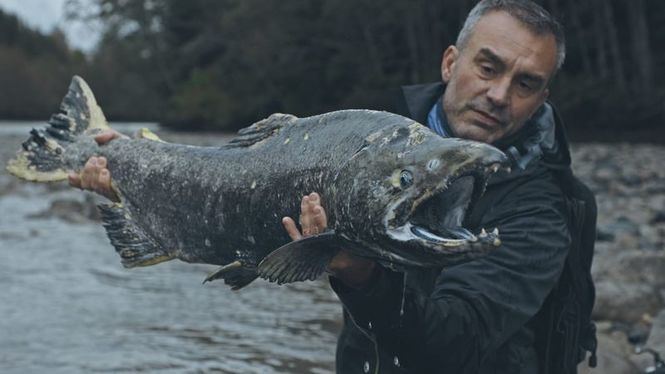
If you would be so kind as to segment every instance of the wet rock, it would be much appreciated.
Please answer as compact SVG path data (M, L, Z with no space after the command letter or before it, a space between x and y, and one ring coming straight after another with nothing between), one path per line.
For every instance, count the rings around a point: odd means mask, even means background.
M615 234L604 226L599 226L597 227L596 236L596 240L599 241L614 241L616 237Z
M632 233L625 232L617 235L615 242L616 248L622 251L629 250L635 250L640 248L641 241L639 236Z
M597 281L606 280L631 283L639 283L651 286L657 288L665 288L665 251L631 250L633 251L622 251L611 256L599 256L594 264L593 275Z
M602 254L594 259L592 274L596 282L596 301L593 314L596 319L607 319L624 323L631 325L638 322L644 314L654 315L663 307L665 299L665 251L655 251L634 250L630 251L617 251L611 254Z
M661 358L662 356L665 360L665 310L662 310L653 320L653 325L648 339L645 346L649 347L655 350L661 354Z
M619 321L631 325L639 322L642 318L644 314L653 314L659 311L663 306L663 301L659 292L652 285L641 283L632 283L609 280L596 281L596 299L592 317L598 320L606 320Z
M627 342L625 334L617 332L606 333L602 332L598 334L598 351L597 349L598 364L596 368L589 368L585 360L578 367L578 374L592 374L596 373L611 374L634 374L638 372L637 367L633 364L629 358L633 348Z
M650 221L651 224L664 223L665 223L665 211L659 211L655 213L653 217Z
M627 338L628 342L634 346L642 345L646 342L650 332L651 328L651 324L646 322L643 317L643 320L630 327L628 331Z
M646 370L652 370L651 367L655 365L654 356L645 350L638 346L635 350L634 354L629 357L634 366L635 366L640 370L635 373L643 373L652 372Z
M644 347L649 348L655 351L660 355L661 359L665 359L665 310L659 313L656 317L652 319L652 327L647 341L643 345ZM654 360L653 355L646 353L638 355L636 354L631 356L631 360L635 366L636 366L644 372L647 368L654 365Z
M627 233L633 235L639 235L639 225L632 219L628 217L624 216L618 216L615 221L609 224L603 226L603 229L616 234L619 233Z
M630 174L632 175L626 175L622 176L622 181L625 185L635 187L641 186L643 179L638 175Z

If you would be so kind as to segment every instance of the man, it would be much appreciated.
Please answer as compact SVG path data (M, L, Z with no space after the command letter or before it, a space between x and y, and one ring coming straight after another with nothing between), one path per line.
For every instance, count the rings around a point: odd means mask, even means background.
M561 27L543 9L529 1L482 0L470 13L455 45L445 49L441 68L443 84L404 88L405 113L443 136L454 136L494 144L514 158L513 172L500 174L492 178L485 194L464 222L472 230L484 227L499 227L503 246L485 258L446 269L441 272L413 271L406 274L394 273L366 260L342 253L330 263L331 285L344 304L345 325L338 344L337 358L338 372L425 373L540 373L543 369L536 351L535 316L559 278L570 242L564 197L552 169L568 167L569 157L565 138L555 139L555 126L561 126L550 105L545 103L549 83L564 60L565 48ZM313 194L303 198L303 212L299 220L305 234L321 231L326 222L319 196ZM283 221L294 241L300 236L293 221L287 218Z
M541 7L527 0L482 0L471 11L456 42L444 52L441 70L443 83L404 88L404 113L444 136L455 136L493 144L514 158L513 172L499 173L492 178L484 195L465 219L465 226L477 231L482 227L499 227L503 245L485 258L445 269L429 270L418 269L405 273L392 272L371 261L342 252L329 263L331 285L344 305L344 326L338 344L336 369L340 373L539 373L542 368L536 350L535 317L562 272L570 241L564 196L553 170L568 167L570 163L566 140L561 136L559 119L546 101L549 83L565 59L565 45L561 27ZM293 240L326 230L325 198L313 193L303 198L300 220L301 234L292 218L284 217L283 224ZM97 190L113 198L108 185L110 178L103 159L91 159L81 177L72 176L70 182L74 185ZM103 142L118 135L106 133L98 141Z

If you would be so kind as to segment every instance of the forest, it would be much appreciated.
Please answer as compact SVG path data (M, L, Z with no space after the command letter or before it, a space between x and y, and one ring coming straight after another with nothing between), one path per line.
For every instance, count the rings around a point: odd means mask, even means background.
M0 14L0 119L45 119L56 109L72 74L79 74L89 82L109 120L157 121L168 127L192 130L236 130L277 111L303 116L344 108L392 109L398 86L440 80L439 66L443 50L454 41L463 20L476 1L464 0L437 1L429 0L398 1L342 0L188 0L67 0L66 9L69 19L102 22L104 32L99 47L87 55L71 49L58 29L47 36L28 28L12 15ZM566 62L551 86L552 98L576 138L635 138L658 139L654 134L665 133L665 71L659 68L665 59L665 23L665 2L654 0L538 0L564 24L568 46Z

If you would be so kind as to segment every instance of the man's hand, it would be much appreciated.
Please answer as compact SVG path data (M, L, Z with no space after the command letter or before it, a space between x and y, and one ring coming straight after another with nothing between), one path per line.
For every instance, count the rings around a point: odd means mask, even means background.
M282 222L288 234L292 240L299 240L305 237L324 232L327 227L327 217L325 211L321 205L321 199L318 193L313 192L303 197L301 203L300 225L302 229L302 234L297 228L293 219L289 217L283 217ZM333 277L337 278L350 287L359 289L365 287L371 276L376 265L374 261L368 260L351 254L343 250L333 258L328 266L327 270Z
M321 204L319 194L312 191L312 193L303 197L301 201L301 212L299 221L302 229L302 234L297 228L293 219L289 217L283 217L282 222L288 234L292 240L299 240L305 237L318 234L326 230L327 226L327 216Z
M120 201L111 186L111 178L109 170L107 168L107 160L103 157L91 157L86 163L80 174L72 173L69 174L69 184L74 187L93 191L113 201ZM94 139L97 143L101 145L105 144L114 139L127 137L114 130L106 130L96 135Z

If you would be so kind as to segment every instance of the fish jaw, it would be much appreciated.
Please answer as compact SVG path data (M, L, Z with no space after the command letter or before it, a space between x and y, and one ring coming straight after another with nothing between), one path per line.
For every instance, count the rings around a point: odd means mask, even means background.
M467 231L467 238L447 238L407 222L406 224L398 228L387 230L386 234L392 242L401 243L395 251L399 257L405 259L402 263L406 265L415 265L424 267L451 266L481 257L501 246L498 228L488 233L484 228L478 235Z
M431 178L437 181L427 187L415 189L410 193L402 195L387 207L382 229L386 239L384 246L389 246L396 256L405 260L400 263L411 266L415 263L421 266L448 266L467 261L487 254L501 245L498 229L488 232L484 229L474 234L461 226L466 214L483 194L489 177L501 169L507 169L507 158L502 152L491 146L469 141L455 140L453 146L465 148L462 152L457 152L451 161L441 158L442 169L437 172L432 172Z

